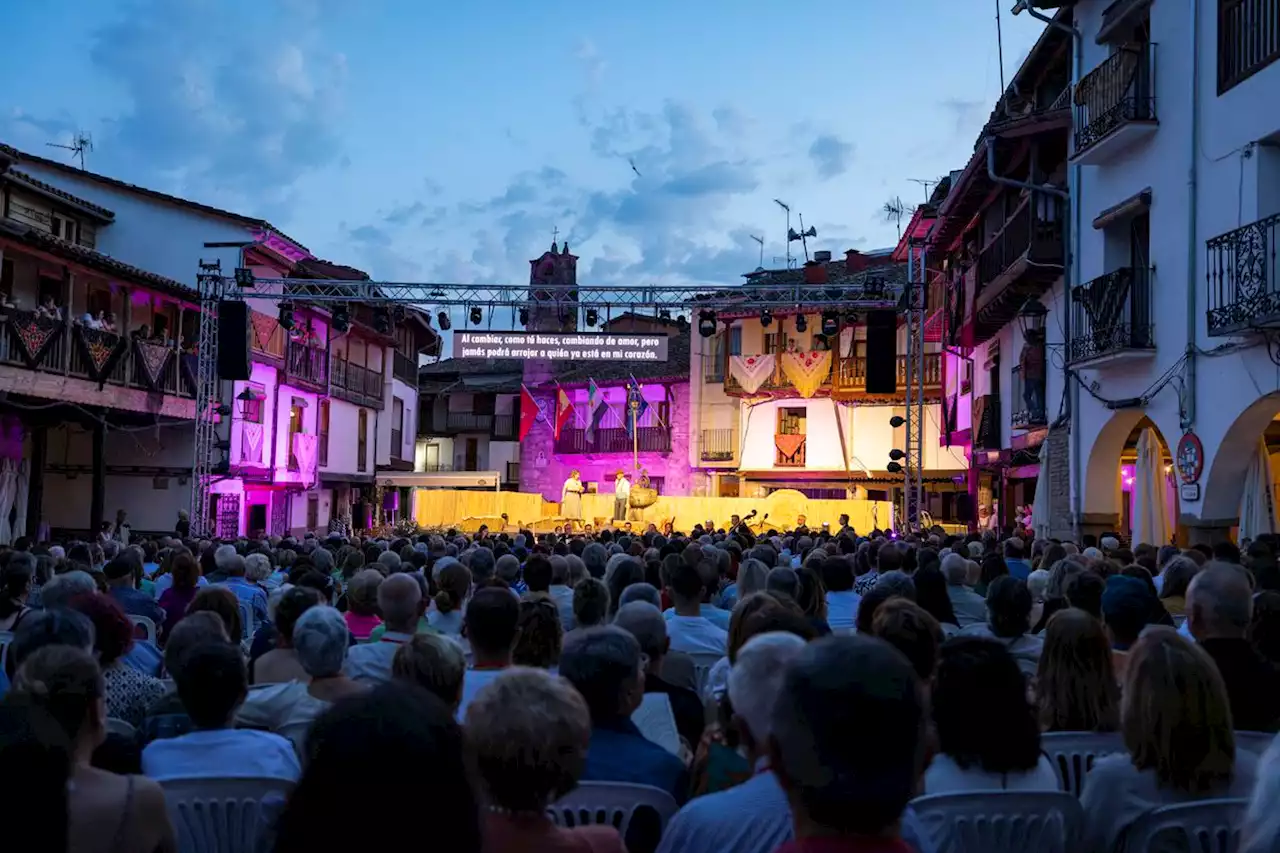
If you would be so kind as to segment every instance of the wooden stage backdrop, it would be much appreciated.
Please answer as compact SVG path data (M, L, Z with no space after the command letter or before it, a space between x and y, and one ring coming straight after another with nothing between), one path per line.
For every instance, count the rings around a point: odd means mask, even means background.
M735 513L745 518L754 508L758 513L751 523L752 530L760 531L761 527L779 529L794 527L798 516L804 514L809 528L816 528L826 521L836 530L840 514L848 513L852 527L859 533L865 534L876 528L887 529L892 523L891 503L856 499L842 500L815 500L793 490L779 490L764 498L738 498L661 496L653 506L643 510L631 510L629 516L634 528L642 529L650 523L660 526L673 519L677 530L688 531L695 525L710 519L721 527L727 526L731 515ZM502 528L502 515L507 514L509 530L524 527L544 531L562 523L559 504L545 501L539 494L433 489L417 489L413 517L424 528L457 527L470 533L484 523L494 530ZM583 521L593 524L609 524L613 514L613 494L583 494Z

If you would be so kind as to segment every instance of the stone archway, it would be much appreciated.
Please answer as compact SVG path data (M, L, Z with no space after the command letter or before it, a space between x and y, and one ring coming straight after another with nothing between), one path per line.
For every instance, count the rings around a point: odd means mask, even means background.
M1122 496L1121 465L1126 448L1138 429L1147 428L1152 430L1168 456L1174 448L1167 442L1159 425L1140 409L1123 409L1114 412L1093 440L1083 472L1081 532L1098 534L1117 530L1121 522L1121 500Z
M1237 524L1246 476L1261 437L1273 420L1280 416L1280 394L1272 394L1258 399L1236 417L1215 447L1205 446L1206 463L1200 519L1219 528L1229 528Z

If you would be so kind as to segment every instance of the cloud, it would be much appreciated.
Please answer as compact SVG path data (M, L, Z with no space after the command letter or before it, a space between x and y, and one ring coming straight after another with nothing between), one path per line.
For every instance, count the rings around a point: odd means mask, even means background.
M939 107L945 112L952 115L954 122L953 129L958 134L973 131L975 134L987 117L989 108L986 102L981 100L971 100L952 97L945 99L939 103Z
M348 230L348 236L351 241L368 246L389 246L391 242L391 237L386 231L375 226L366 224Z
M606 66L595 45L590 39L582 38L578 42L574 50L574 55L584 69L588 90L596 90L601 83Z
M420 215L425 212L426 208L425 204L419 201L404 205L397 206L390 211L383 217L383 221L389 224L396 225L403 225L408 223L412 219Z
M809 147L808 154L816 169L819 177L826 179L837 177L848 170L854 153L854 145L833 134L824 134L817 137Z

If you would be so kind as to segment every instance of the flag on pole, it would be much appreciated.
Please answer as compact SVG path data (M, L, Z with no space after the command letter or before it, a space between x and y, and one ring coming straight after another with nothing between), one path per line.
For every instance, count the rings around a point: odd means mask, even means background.
M574 406L565 391L557 384L555 421L553 427L554 439L559 440L562 430L574 412Z
M642 393L641 387L632 375L627 388L625 428L628 436L632 436L639 420L643 417L649 406Z
M541 409L536 400L526 386L522 384L521 389L520 422L519 441L523 442L534 425L541 415Z
M597 430L608 411L607 403L603 399L596 384L592 378L588 380L588 424L585 439L588 444L594 444Z

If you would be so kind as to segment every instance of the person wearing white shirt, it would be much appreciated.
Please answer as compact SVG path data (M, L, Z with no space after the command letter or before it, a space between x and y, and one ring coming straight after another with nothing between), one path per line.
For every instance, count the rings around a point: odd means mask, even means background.
M377 641L355 646L349 649L344 669L349 678L359 681L383 682L391 678L392 661L399 646L410 640L416 631L426 605L420 584L410 574L400 573L390 576L379 585L377 593L378 605L382 615L385 631Z
M195 729L179 737L155 740L144 748L142 755L143 774L160 782L181 779L224 778L264 778L297 781L301 771L296 751L288 739L272 733L231 727L235 713L247 695L247 676L242 655L237 647L229 643L214 641L194 648L185 656L182 667L174 673L179 697Z
M512 655L519 632L520 601L509 590L488 586L476 591L468 606L465 618L464 635L471 645L472 663L464 677L461 700L457 710L457 720L464 720L467 706L480 690L512 665Z
M620 470L616 474L615 486L614 521L626 521L629 497L631 485L624 472Z
M723 656L727 652L728 633L713 623L702 614L701 603L705 587L703 579L697 567L688 565L682 561L670 573L668 580L668 590L674 605L674 614L668 618L667 630L671 649L692 655Z

